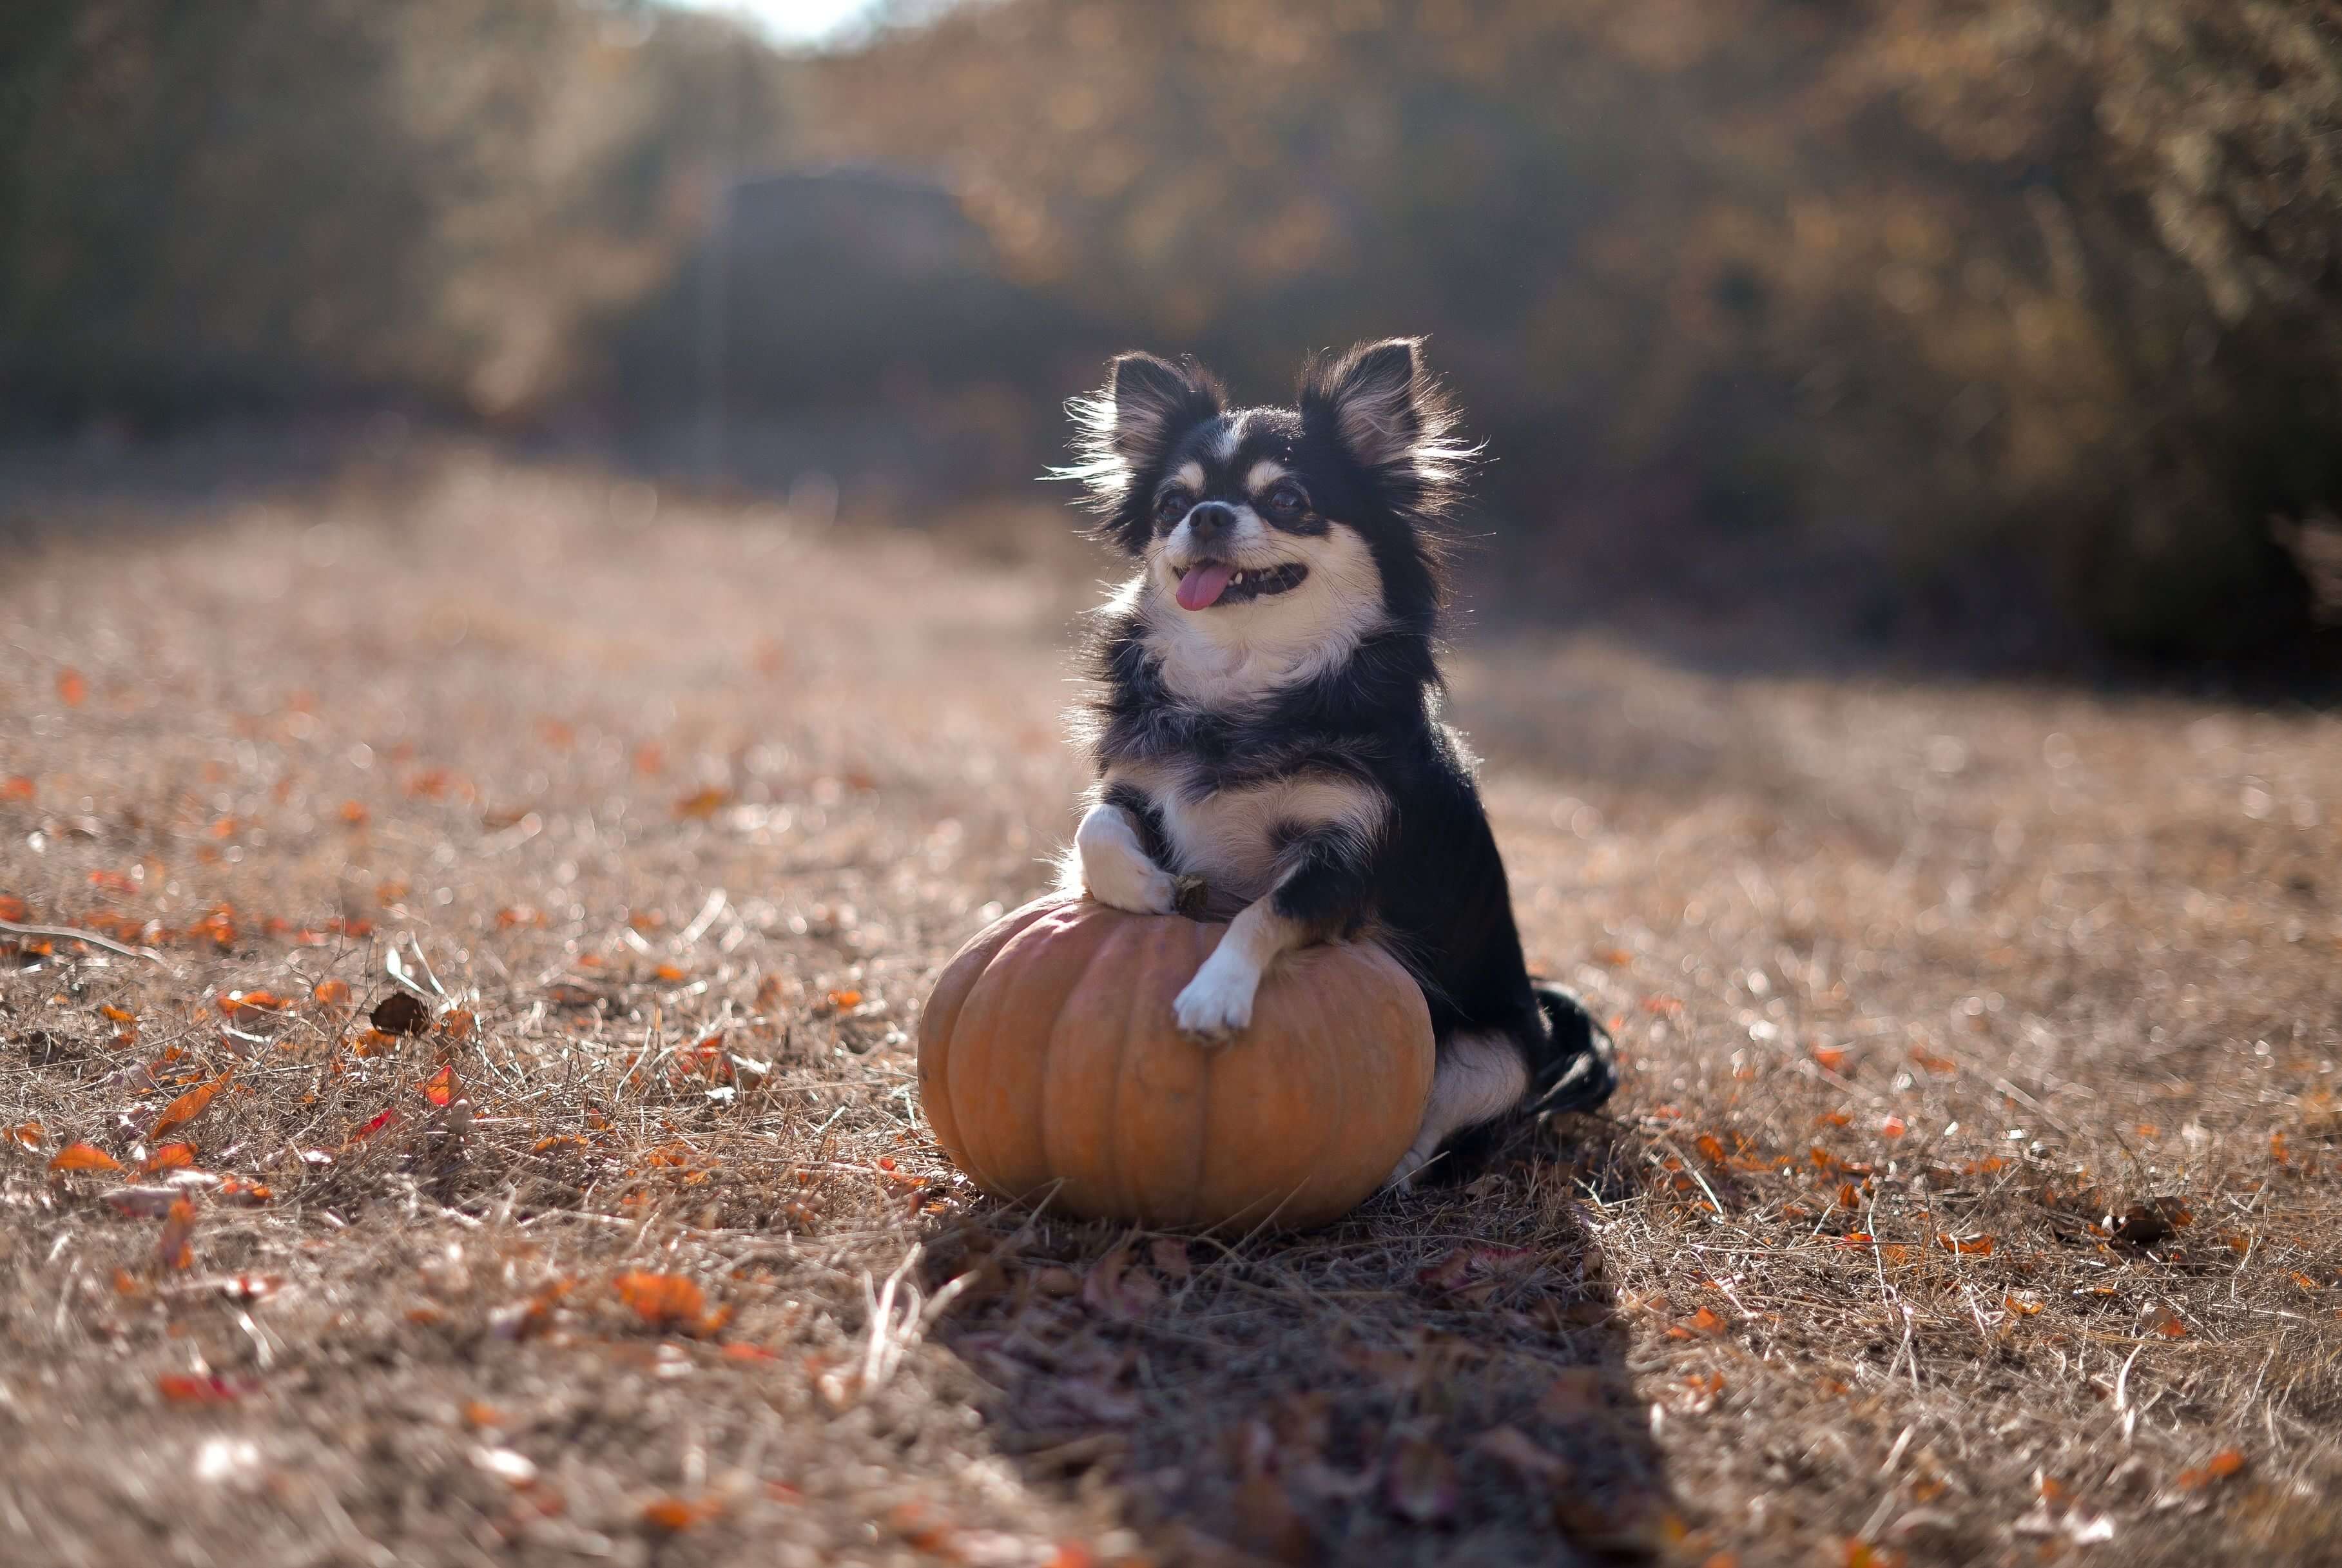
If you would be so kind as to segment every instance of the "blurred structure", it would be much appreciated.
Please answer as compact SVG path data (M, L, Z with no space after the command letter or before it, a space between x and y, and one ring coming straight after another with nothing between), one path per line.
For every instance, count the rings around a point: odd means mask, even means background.
M852 54L783 57L723 20L627 4L229 0L194 12L154 0L35 0L0 25L0 383L17 418L181 418L231 400L280 405L390 395L524 424L589 410L603 431L701 420L700 464L760 477L707 419L801 424L918 477L962 484L1034 473L1060 437L1057 406L1118 345L1201 353L1251 396L1281 394L1303 353L1386 332L1426 332L1491 452L1486 519L1521 607L1577 613L1636 599L1721 615L1768 599L1855 638L1957 637L2028 657L2084 644L2163 657L2331 658L2317 549L2342 490L2342 6L2217 0L1905 0L1853 9L1806 0L1007 0L912 8Z

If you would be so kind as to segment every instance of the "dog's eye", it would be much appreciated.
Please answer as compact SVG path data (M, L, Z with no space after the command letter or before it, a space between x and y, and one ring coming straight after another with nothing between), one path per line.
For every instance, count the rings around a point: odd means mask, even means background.
M1270 487L1264 496L1264 504L1270 513L1280 517L1296 517L1307 508L1307 497L1298 485L1289 481L1281 481Z
M1155 514L1157 520L1164 523L1172 523L1184 516L1190 507L1190 498L1184 489L1174 487L1164 491L1157 498L1155 506Z

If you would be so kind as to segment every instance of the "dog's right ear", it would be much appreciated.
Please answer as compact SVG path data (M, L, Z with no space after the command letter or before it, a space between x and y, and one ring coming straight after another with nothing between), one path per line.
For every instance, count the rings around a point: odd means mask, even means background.
M1112 441L1116 451L1134 472L1145 469L1160 457L1175 437L1223 412L1221 387L1208 373L1190 360L1177 365L1144 353L1126 353L1113 360L1102 400L1110 404L1113 417Z
M1074 399L1067 406L1077 426L1073 446L1078 462L1053 475L1079 481L1090 490L1093 508L1106 515L1098 532L1134 553L1142 548L1150 529L1138 487L1151 475L1178 436L1224 412L1225 395L1216 378L1190 359L1176 364L1144 353L1125 353L1113 359L1106 385L1097 394Z

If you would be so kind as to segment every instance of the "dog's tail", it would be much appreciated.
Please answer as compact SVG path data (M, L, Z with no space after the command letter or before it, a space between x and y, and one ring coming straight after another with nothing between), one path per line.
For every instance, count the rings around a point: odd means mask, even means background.
M1533 987L1549 1033L1549 1048L1543 1061L1537 1064L1529 1095L1522 1109L1528 1113L1596 1110L1608 1099L1616 1086L1616 1051L1612 1034L1575 994L1558 985L1539 982Z

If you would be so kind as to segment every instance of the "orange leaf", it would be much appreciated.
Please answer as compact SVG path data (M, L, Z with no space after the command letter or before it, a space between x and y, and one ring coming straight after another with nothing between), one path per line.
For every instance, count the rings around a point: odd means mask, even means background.
M209 1084L200 1085L180 1095L167 1105L149 1131L150 1135L155 1137L187 1124L202 1114L232 1074L225 1074Z
M678 800L674 808L677 817L705 819L711 817L732 803L730 792L710 786Z
M2272 1134L2270 1141L2270 1152L2273 1158L2281 1165L2288 1164L2289 1161L2286 1135L2281 1131Z
M613 1289L647 1323L656 1326L694 1326L705 1313L705 1295L698 1284L686 1276L642 1271L629 1271L616 1277Z
M100 1007L101 1014L111 1022L123 1025L132 1025L137 1022L135 1014L125 1009L110 1004L105 1004Z
M256 990L251 992L233 991L219 998L218 1006L223 1014L232 1018L242 1010L281 1011L287 1005L284 999L266 990Z
M175 1403L199 1404L228 1403L241 1398L242 1391L217 1375L203 1376L173 1373L160 1375L156 1381L157 1391L165 1400Z
M1883 1135L1889 1138L1899 1138L1907 1132L1907 1124L1900 1116L1890 1114L1881 1123L1880 1131Z
M1726 1159L1726 1153L1723 1143L1713 1133L1704 1133L1696 1140L1696 1145L1701 1154L1712 1162L1721 1164Z
M646 1524L655 1529L672 1533L688 1531L721 1512L720 1503L714 1500L693 1502L671 1496L663 1496L645 1504L641 1512L641 1518Z
M2010 1312L2023 1315L2037 1315L2044 1311L2044 1303L2019 1299L2011 1294L2004 1297L2003 1307Z
M1988 1234L1967 1238L1956 1238L1947 1234L1938 1235L1939 1244L1956 1254L1990 1256L1994 1248L1994 1238Z
M422 1092L429 1102L435 1106L446 1106L457 1093L452 1065L444 1065L422 1086Z
M0 780L0 800L30 802L35 798L36 792L35 783L30 777L23 775L11 775ZM0 911L0 917L21 919L21 914L10 916Z
M858 989L831 990L826 998L833 1007L841 1011L848 1010L860 1005L863 1000L863 994Z
M330 1006L346 1005L350 1001L352 994L348 984L337 978L329 978L319 983L312 992L313 1001L322 1005Z
M169 1143L155 1148L141 1166L142 1174L153 1174L160 1171L193 1167L196 1154L191 1144L184 1143Z
M59 697L68 707L78 707L86 700L88 690L86 680L77 670L67 668L59 673L56 681L56 690Z
M1827 1070L1836 1072L1842 1070L1847 1061L1849 1054L1844 1047L1833 1046L1817 1046L1813 1049L1813 1057L1818 1064Z
M49 1163L48 1169L53 1172L101 1170L121 1172L125 1168L115 1158L87 1143L75 1143L63 1150Z
M195 1206L188 1199L181 1198L172 1202L157 1246L157 1257L160 1266L167 1270L185 1270L192 1262L191 1241L195 1217Z
M1859 1209L1861 1203L1860 1192L1857 1185L1851 1183L1840 1184L1836 1197L1838 1207L1849 1210Z
M9 1136L24 1148L32 1149L39 1147L45 1139L45 1130L39 1121L28 1121L17 1125L10 1131Z
M355 828L365 824L370 814L368 808L362 803L353 799L345 801L339 809L339 815L345 824Z
M2217 1452L2202 1466L2183 1470L2174 1480L2182 1490L2198 1490L2213 1482L2235 1476L2246 1467L2247 1461L2240 1450L2231 1447Z

